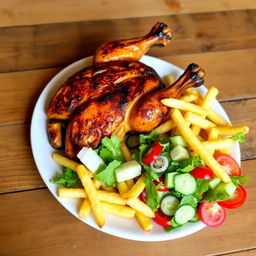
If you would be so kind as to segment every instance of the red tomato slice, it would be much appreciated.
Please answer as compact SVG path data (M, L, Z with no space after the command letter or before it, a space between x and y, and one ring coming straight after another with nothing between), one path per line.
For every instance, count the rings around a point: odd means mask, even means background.
M204 179L214 179L214 174L212 170L207 167L197 167L193 169L193 170L189 173L195 177L193 178Z
M159 208L159 210L155 212L155 218L154 216L153 221L160 225L164 227L171 227L170 221L172 220L172 217L170 217L162 213L162 212Z
M142 202L146 203L146 190L144 189L139 196L139 198Z
M225 208L232 209L234 209L240 207L246 201L247 195L246 191L243 186L239 185L238 186L232 197L225 201L218 202L219 205Z
M216 202L210 203L206 202L202 202L199 206L198 211L198 215L202 222L211 227L216 227L222 224L224 221L226 217L226 212L224 208L217 203Z
M219 163L226 171L228 175L233 176L241 176L241 169L235 159L228 155L224 154L219 154L221 155L217 155L215 158Z
M147 150L144 155L142 159L145 164L149 164L153 161L154 161L156 157L160 154L163 148L159 142L154 142Z
M169 191L170 189L165 186L164 183L164 179L165 178L161 177L160 176L159 181L154 180L153 182L156 186L160 184L162 185L157 189L157 191L162 192Z

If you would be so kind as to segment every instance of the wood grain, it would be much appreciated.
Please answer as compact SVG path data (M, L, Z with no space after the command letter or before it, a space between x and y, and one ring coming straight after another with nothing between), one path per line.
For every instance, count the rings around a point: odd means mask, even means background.
M96 0L92 1L74 0L72 2L65 0L52 1L50 0L40 1L26 0L28 1L14 0L2 0L0 10L0 26L6 26L25 25L49 23L67 22L109 19L136 17L141 17L167 15L173 14L190 13L230 10L256 8L255 0L218 0L214 1L208 0L200 0L196 1L184 0L147 0L125 1L105 0L107 1Z
M160 49L156 47L150 50L149 55L158 56L162 56L206 52L221 51L250 48L255 47L256 43L255 22L256 24L256 10L243 10L239 11L220 12L196 14L186 14L171 16L163 16L96 21L89 21L69 23L38 25L10 27L4 27L0 28L0 72L23 70L61 66L65 66L70 63L83 57L94 54L96 47L107 41L112 40L141 36L148 32L153 25L159 21L165 22L172 28L173 34L173 39L168 46Z
M225 256L223 255L230 256L252 256L256 255L256 249L250 249L248 250L233 252L226 254L221 254L221 256Z
M233 51L218 52L168 56L162 58L166 60L183 68L184 68L190 63L197 63L206 70L205 83L206 87L215 86L220 90L218 97L221 100L228 100L256 97L255 82L256 64L256 49L237 50ZM54 68L52 69L47 69L28 71L5 73L0 73L0 78L2 86L0 88L0 125L19 123L30 122L35 103L47 82L61 69L59 68Z
M0 196L0 246L2 255L38 255L52 255L56 252L61 255L86 255L94 256L99 255L110 256L146 255L150 256L159 255L170 255L170 250L173 256L190 256L224 254L226 252L255 247L256 245L256 234L253 228L256 224L256 220L255 216L256 212L254 196L256 192L253 180L256 180L255 164L256 166L256 160L252 160L243 162L243 167L246 172L251 178L246 186L248 194L247 202L239 209L228 211L227 219L223 225L214 229L210 228L206 228L190 236L177 240L162 242L147 243L131 241L118 238L100 232L84 224L68 213L53 197L48 190L31 191L4 195Z
M0 126L0 141L3 141L0 148L0 160L1 164L0 181L0 193L3 193L20 190L32 189L44 186L44 184L40 177L38 172L35 167L30 147L29 138L29 124L18 124L16 125ZM256 99L245 100L226 102L222 104L227 113L234 124L247 124L251 129L248 135L248 142L241 144L241 148L242 160L256 158L255 137L256 139L256 121L255 117Z

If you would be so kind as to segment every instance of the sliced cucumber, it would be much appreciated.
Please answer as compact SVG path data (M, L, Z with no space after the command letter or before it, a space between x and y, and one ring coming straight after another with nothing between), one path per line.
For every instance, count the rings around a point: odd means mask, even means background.
M169 188L174 188L174 178L176 174L177 176L178 172L169 172L171 173L167 173L165 176L165 186Z
M179 136L176 136L170 137L170 140L173 146L175 147L175 146L179 145L183 147L187 147L187 143L183 137L178 135Z
M196 212L195 208L194 208L190 205L184 205L179 208L178 209L175 214L174 219L175 217L175 222L180 225L182 225L184 224L193 218Z
M165 196L170 194L170 191L157 191L157 195L158 194L161 202L162 198L166 197Z
M216 177L211 181L210 181L209 185L209 189L213 190L214 189L221 183L221 180L217 177Z
M77 156L80 160L91 172L95 173L100 167L105 166L106 166L104 162L98 154L93 150L91 148L83 147L77 155Z
M160 206L161 211L166 215L169 216L174 216L177 209L179 205L179 201L175 196L171 195L166 195L162 200Z
M130 149L135 148L139 147L140 144L139 137L138 135L131 135L126 139L126 143L127 147L132 148Z
M179 161L189 159L190 156L187 150L183 147L179 145L178 145L172 149L170 153L170 155L172 159L172 160Z
M190 219L189 222L196 222L200 220L199 216L198 216L197 212L196 212L193 218Z
M195 178L190 174L188 173L183 173L185 174L180 174L175 176L174 178L174 182L175 190L178 192L182 193L183 195L187 195L192 194L196 191L197 185Z
M218 191L222 191L226 193L231 197L235 191L237 187L236 186L233 182L228 182L230 183L222 183L216 187L217 192Z
M115 170L116 178L117 182L120 182L128 180L136 177L140 175L141 175L141 169L142 169L140 164L133 160L133 161L126 162L122 164L118 167Z

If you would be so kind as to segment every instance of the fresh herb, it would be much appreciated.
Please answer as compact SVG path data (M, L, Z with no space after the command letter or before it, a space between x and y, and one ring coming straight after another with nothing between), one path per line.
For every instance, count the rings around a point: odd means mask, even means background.
M144 135L146 134L140 134L140 144L152 144L154 142L160 142L161 144L168 144L169 142L169 138L166 136L159 134L154 130L152 131L148 134ZM164 146L166 145L162 145Z
M233 139L242 143L242 142L246 142L247 140L247 138L246 138L244 133L240 133L236 134L237 135L230 137Z
M201 156L195 155L197 156L191 157L189 159L181 161L178 162L179 166L177 165L175 166L179 167L175 170L177 171L184 172L188 172L192 171L195 167L202 166L203 166L203 163L200 157Z
M203 199L202 198L202 194L206 192L209 188L209 183L213 180L211 179L196 179L197 184L197 188L195 193L193 195L199 200Z
M216 190L211 190L206 193L202 201L211 202L209 203L213 202L224 201L230 198L230 197L225 191L214 189Z
M120 147L120 139L118 136L114 135L112 135L111 138L105 137L102 140L102 144L96 151L99 155L104 161L104 162L109 163L113 161L113 160L117 160L123 162L124 160Z
M244 185L247 183L247 182L249 178L248 176L230 176L231 179L233 183L237 186L239 185L237 184Z
M107 186L112 187L115 185L116 181L115 173L114 171L119 165L120 167L121 161L113 160L113 161L109 163L107 167L102 170L97 171L95 175L94 174L94 178L100 181L105 183Z
M152 210L155 211L160 207L160 199L159 195L157 191L157 186L153 183L153 179L147 172L145 181L146 189L146 198L147 203Z
M63 174L56 174L56 175L50 182L54 184L59 184L64 186L65 187L69 188L74 186L79 182L79 178L77 174L77 173L72 170L68 168L66 168L65 170L64 168Z

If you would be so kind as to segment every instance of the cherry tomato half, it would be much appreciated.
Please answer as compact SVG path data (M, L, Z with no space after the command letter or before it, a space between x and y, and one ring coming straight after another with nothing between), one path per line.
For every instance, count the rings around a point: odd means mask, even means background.
M247 195L246 191L243 186L239 185L238 186L236 190L232 196L232 197L225 201L222 201L218 202L219 205L225 208L232 209L238 208L239 207L246 201Z
M139 196L139 198L142 202L146 203L146 190L144 189Z
M153 182L156 186L160 184L162 185L156 190L162 192L163 192L171 190L165 186L164 183L164 177L163 176L159 178L159 181L154 180Z
M154 216L153 221L157 223L157 224L162 226L165 227L171 227L171 224L170 223L172 219L172 217L170 217L162 213L162 212L159 208L159 210L155 212L155 218Z
M142 159L145 164L149 164L153 161L154 161L156 157L160 154L163 148L159 142L154 142L147 150L144 155Z
M211 227L216 227L222 224L224 221L226 217L226 213L225 209L216 202L210 203L206 202L202 202L199 206L198 211L198 215L202 222Z
M228 175L233 176L241 176L241 169L235 159L228 155L224 154L219 154L221 155L217 155L215 158L223 168L224 168Z
M189 173L195 177L193 178L204 179L214 179L214 174L212 170L207 167L197 167L193 169L193 170Z

